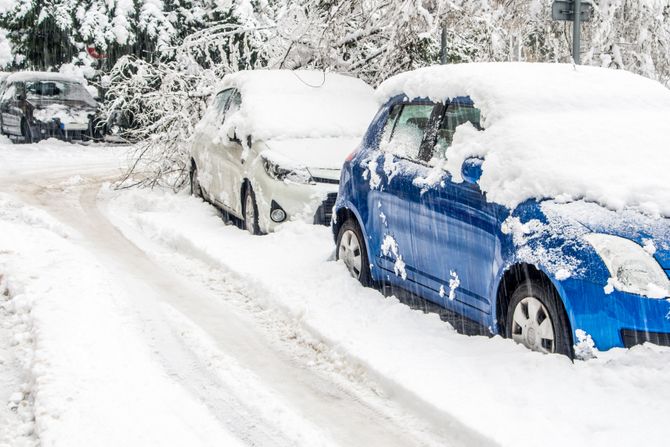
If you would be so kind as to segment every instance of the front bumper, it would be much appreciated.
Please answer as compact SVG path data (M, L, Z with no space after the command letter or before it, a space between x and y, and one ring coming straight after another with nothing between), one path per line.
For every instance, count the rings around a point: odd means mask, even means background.
M609 294L605 294L603 286L584 280L568 279L557 284L564 299L573 330L582 329L591 336L598 349L605 350L615 347L629 347L639 343L650 342L670 347L670 299L652 299L616 290Z
M253 186L256 196L259 218L259 226L262 232L266 233L274 231L277 227L286 221L300 220L310 223L324 225L330 225L332 209L337 197L338 185L325 183L307 184L290 183L267 178ZM283 222L274 222L270 216L271 212L277 205L283 209L287 216Z

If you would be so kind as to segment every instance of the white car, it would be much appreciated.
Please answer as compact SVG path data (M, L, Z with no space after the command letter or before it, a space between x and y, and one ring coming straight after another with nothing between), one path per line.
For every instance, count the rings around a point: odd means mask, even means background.
M240 72L226 76L195 131L191 153L190 177L192 194L202 197L240 220L249 232L256 234L271 232L283 221L299 219L328 226L337 194L341 167L347 155L358 147L369 122L378 109L373 88L358 79L340 74L301 70L257 70Z

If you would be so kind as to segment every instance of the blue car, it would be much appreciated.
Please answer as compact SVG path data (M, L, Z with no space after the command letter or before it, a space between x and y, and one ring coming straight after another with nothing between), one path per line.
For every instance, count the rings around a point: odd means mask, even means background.
M500 145L515 136L500 130L500 122L513 126L512 121L496 121L496 106L504 107L505 95L489 97L485 87L518 80L518 92L547 73L552 82L564 81L567 86L584 81L585 92L596 79L624 86L613 70L583 68L591 78L574 81L571 66L531 67L527 64L474 64L458 67L431 67L379 87L384 102L358 148L344 163L332 223L337 257L364 286L386 284L406 290L488 328L491 333L510 338L532 350L573 356L585 346L604 350L649 342L670 347L670 222L663 213L645 212L641 206L609 206L590 197L588 188L582 197L531 190L546 179L538 177L527 185L529 197L517 194L520 203L506 202L495 188L503 184L484 180L490 168L507 166L504 154L472 150L476 155L460 159L457 172L449 155L467 153L468 142L495 142L495 132L501 131ZM561 102L560 84L549 99ZM536 117L518 121L521 132ZM660 90L634 79L657 95ZM532 100L518 102L532 110ZM546 98L537 106L541 116ZM658 184L667 184L667 177L657 179ZM523 145L523 137L513 144ZM519 153L510 151L511 159Z

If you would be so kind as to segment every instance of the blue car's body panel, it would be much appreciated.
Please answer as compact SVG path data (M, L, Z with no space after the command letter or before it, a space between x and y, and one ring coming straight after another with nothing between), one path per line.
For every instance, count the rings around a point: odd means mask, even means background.
M670 333L670 302L616 291L606 293L605 289L610 273L595 251L581 236L589 232L600 231L627 237L641 244L647 239L657 241L656 259L670 273L670 225L664 218L652 232L629 225L607 226L608 211L604 210L600 225L563 216L563 204L531 200L521 204L512 211L502 206L487 201L476 183L454 183L446 172L436 181L434 168L378 150L382 132L392 106L407 99L398 95L381 108L364 137L362 146L344 166L334 216L345 210L354 214L360 224L368 251L372 279L399 286L488 327L492 333L499 333L497 299L499 286L506 271L513 265L530 264L545 273L561 297L573 332L580 328L592 337L600 350L623 345L621 329L666 333ZM417 183L416 178L427 178L431 173L434 179L429 188ZM338 230L338 222L334 222L334 232ZM467 104L468 98L457 98Z

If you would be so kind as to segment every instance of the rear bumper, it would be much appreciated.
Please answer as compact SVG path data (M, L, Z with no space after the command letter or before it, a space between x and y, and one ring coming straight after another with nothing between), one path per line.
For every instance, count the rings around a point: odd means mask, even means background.
M337 196L337 192L332 192L327 194L326 198L317 209L315 214L313 223L317 225L321 225L330 226L334 207L336 202Z
M48 138L54 138L66 140L73 139L79 139L89 131L89 123L62 123L56 119L49 122L36 121L32 127L35 135L39 135L41 139Z

